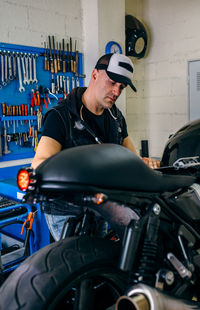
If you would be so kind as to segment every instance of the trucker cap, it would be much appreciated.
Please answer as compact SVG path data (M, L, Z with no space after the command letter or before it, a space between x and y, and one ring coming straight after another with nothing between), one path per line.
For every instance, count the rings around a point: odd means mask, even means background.
M136 92L136 89L132 82L134 69L133 63L131 61L127 56L117 53L112 53L110 54L106 54L101 57L97 62L95 68L99 70L105 70L107 74L110 79L116 82L127 84Z

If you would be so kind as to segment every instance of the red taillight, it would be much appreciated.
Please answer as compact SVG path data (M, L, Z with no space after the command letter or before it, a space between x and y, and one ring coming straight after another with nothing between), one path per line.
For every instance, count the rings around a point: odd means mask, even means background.
M17 184L20 190L22 191L26 191L28 188L30 181L29 176L29 172L25 169L21 168L23 169L20 169L17 175Z

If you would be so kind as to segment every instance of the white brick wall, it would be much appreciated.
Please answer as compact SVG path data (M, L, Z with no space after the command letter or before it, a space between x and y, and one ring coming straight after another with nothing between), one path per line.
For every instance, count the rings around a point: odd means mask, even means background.
M71 37L78 40L78 49L82 52L82 19L81 0L75 0L71 1L67 0L11 0L0 0L0 42L41 47L43 43L48 37L48 35L54 35L59 40L63 38L69 39Z
M140 143L141 139L149 139L149 144L150 156L161 156L164 146L169 135L177 130L188 121L188 85L187 81L188 69L188 60L200 59L200 31L199 33L200 21L199 15L200 9L200 1L196 0L170 0L166 1L158 0L126 0L126 13L135 16L143 22L150 34L150 42L148 52L145 58L139 60L132 58L135 65L135 83L138 90L137 94L131 94L131 92L127 92L127 119L129 132L133 139L137 149L140 150Z

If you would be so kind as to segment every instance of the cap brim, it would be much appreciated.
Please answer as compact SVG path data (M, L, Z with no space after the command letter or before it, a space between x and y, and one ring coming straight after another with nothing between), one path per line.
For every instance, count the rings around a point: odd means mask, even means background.
M110 79L116 82L125 84L126 85L128 84L136 93L137 91L131 80L125 77L115 73L105 70L107 74Z

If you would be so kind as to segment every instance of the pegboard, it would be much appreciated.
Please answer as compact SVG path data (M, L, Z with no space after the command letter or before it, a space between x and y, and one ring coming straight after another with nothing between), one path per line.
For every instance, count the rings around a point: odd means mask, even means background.
M74 59L78 56L76 73L66 69L67 72L60 71L53 73L45 67L46 63L45 60L49 61L50 54L48 49L4 43L0 43L0 101L1 105L0 114L0 128L1 132L0 151L0 161L16 159L20 158L33 157L36 147L36 141L40 139L41 128L38 124L38 120L37 113L41 112L42 116L61 99L66 98L67 94L76 86L83 86L84 76L82 69L83 55L75 51L70 54ZM60 56L67 61L70 58L69 51L62 54L60 49ZM22 116L22 107L25 111L25 106L27 110L27 115ZM20 86L20 78L19 65L21 70L22 83ZM54 51L54 58L58 57L58 51ZM21 117L19 114L19 106L21 110ZM37 95L40 90L40 99ZM33 128L32 137L30 128ZM41 104L38 106L39 100ZM5 108L3 111L3 103ZM35 71L34 68L34 61L35 63ZM34 135L35 131L37 136ZM25 69L23 72L23 66ZM33 105L31 110L31 104Z

